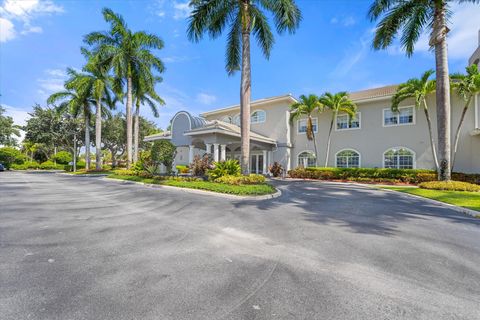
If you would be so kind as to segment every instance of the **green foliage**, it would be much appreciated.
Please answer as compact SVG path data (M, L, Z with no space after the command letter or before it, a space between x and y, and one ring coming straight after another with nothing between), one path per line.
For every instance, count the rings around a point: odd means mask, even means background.
M14 164L18 164L20 165L24 163L26 159L25 155L22 154L19 150L12 147L2 147L4 148L0 148L0 163L1 163L5 166L7 170Z
M241 169L240 165L237 160L232 159L230 160L222 161L214 163L214 168L208 171L208 175L210 180L215 181L219 178L225 176L236 176L240 175Z
M86 165L86 162L82 160L81 161L77 161L76 166L77 170L80 170L85 169ZM64 170L67 171L73 171L73 165L68 165L68 164L64 166Z
M284 169L279 162L274 162L273 164L268 167L269 171L273 176L274 177L278 177L282 175L284 171Z
M159 164L163 164L166 168L169 174L172 170L172 166L175 158L176 152L176 147L170 141L166 140L158 140L160 141L155 141L151 149L151 158L154 163Z
M247 176L239 175L225 175L220 177L215 180L215 182L232 185L249 185L264 184L265 182L265 177L261 175L257 174L251 174Z
M176 168L177 171L183 174L188 174L190 172L190 168L188 166L182 165L177 165Z
M432 181L430 182L424 182L419 184L419 187L424 189L443 190L456 191L460 191L479 192L480 190L480 186L475 184L467 183L469 182L453 181Z
M40 165L39 163L30 161L27 161L22 164L15 164L15 163L11 165L11 169L16 170L24 170L35 169L39 169Z
M48 160L40 164L39 169L44 170L64 170L65 166L60 164L56 164L52 161L50 160Z
M139 173L138 172L134 170L122 169L116 169L118 170L113 170L113 171L115 175L124 176L135 176Z
M288 172L289 176L295 178L329 180L346 180L364 182L391 182L414 183L436 180L437 176L435 171L427 170L401 169L386 169L364 168L303 168L299 167Z
M15 125L12 117L6 116L4 114L7 110L0 105L0 145L11 146L16 146L16 140L13 136L20 137L19 126Z
M72 161L73 161L73 157L70 152L65 151L61 151L52 157L53 162L54 161L55 161L60 164L67 164Z

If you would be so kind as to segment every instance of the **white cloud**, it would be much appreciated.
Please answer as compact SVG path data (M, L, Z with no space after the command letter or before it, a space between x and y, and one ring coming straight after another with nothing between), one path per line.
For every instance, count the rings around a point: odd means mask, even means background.
M333 24L340 24L345 27L347 27L352 26L356 24L356 21L354 17L352 16L344 16L340 17L336 16L332 18L331 17L330 23Z
M9 20L2 18L0 18L0 42L5 42L15 38L16 34L14 27L14 26Z
M195 100L202 104L206 105L210 105L214 103L217 99L217 97L216 96L205 93L198 93Z
M352 44L346 52L345 51L344 57L337 65L331 75L337 77L342 77L348 74L354 66L362 60L367 54L369 52L373 34L373 30L369 29L365 31L365 32L359 40L359 42ZM354 53L352 56L352 51Z
M45 77L43 78L37 79L37 81L39 88L36 92L40 95L41 99L47 99L51 94L56 92L65 90L64 85L65 80L67 79L67 75L64 70L60 69L47 69L44 71Z
M189 5L189 1L181 2L174 1L173 4L174 10L174 14L173 18L178 20L179 19L183 19L188 17L191 13L191 8Z
M2 16L0 23L1 30L0 31L0 41L5 42L15 38L17 34L25 35L31 33L40 33L44 30L39 26L32 25L32 21L39 16L58 13L62 13L64 11L62 7L57 5L52 0L5 0L2 6L0 6L0 13ZM21 31L17 33L15 28L19 28Z

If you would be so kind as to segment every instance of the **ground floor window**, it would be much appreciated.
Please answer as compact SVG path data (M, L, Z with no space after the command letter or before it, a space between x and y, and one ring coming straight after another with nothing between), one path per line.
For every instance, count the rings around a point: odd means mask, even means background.
M384 168L405 169L413 169L414 167L415 156L414 152L409 149L401 147L394 148L387 150L384 154Z
M336 166L339 168L359 168L360 166L360 154L354 150L343 150L339 152L338 152L336 156Z
M310 151L304 151L298 155L298 166L309 167L315 167L316 165L316 158L314 153Z

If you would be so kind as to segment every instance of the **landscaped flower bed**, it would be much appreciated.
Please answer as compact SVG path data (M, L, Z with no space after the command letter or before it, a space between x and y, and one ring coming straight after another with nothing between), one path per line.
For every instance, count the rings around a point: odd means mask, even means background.
M330 180L353 181L365 183L388 183L395 184L399 183L408 184L415 184L437 180L437 176L436 171L416 169L386 169L364 168L304 168L300 167L287 172L291 178ZM475 174L453 173L452 177L454 180L480 184L480 174Z

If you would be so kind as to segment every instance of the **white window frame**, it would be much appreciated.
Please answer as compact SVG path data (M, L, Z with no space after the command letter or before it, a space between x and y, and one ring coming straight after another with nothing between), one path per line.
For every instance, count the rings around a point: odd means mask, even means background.
M335 115L335 131L342 131L357 130L361 129L362 125L361 116L361 112L357 112L356 115L356 119L358 119L359 127L351 128L346 128L338 129L337 122L337 117L340 116L347 116L349 119L350 117L351 116L345 113Z
M385 127L407 126L416 124L416 110L415 106L406 106L402 107L399 107L398 110L410 108L413 110L413 119L412 123L406 123L388 124L388 126L385 122L385 111L391 111L391 108L384 108L382 114L382 126ZM398 112L397 118L399 123L400 112Z
M361 153L355 149L351 148L344 148L346 149L339 150L335 155L335 167L337 167L337 158L338 154L344 151L352 151L356 152L359 156L359 164L358 168L361 168L362 158ZM347 164L348 166L348 161ZM346 167L349 168L351 167Z
M226 122L232 124L233 122L233 117L229 115L223 117L222 116L221 121ZM224 120L228 118L229 119L228 121Z
M307 121L307 118L302 118L304 119L298 119L297 122L297 134L304 135L302 134L306 134L306 132L301 132L299 131L300 127L300 121ZM312 118L312 125L315 125L315 129L314 132L315 134L318 133L318 118Z
M240 126L241 122L240 114L239 113L235 115L232 118L232 124L239 126ZM235 122L235 118L238 117L238 123Z
M299 152L296 157L297 165L297 167L301 167L299 166L304 164L299 162L299 156L303 153L308 153L312 154L315 158L316 161L315 161L317 164L318 159L317 159L314 151L310 150L304 150L300 152ZM308 160L307 161L308 163ZM307 167L308 169L308 166Z
M412 165L412 169L416 169L416 152L409 148L401 146L396 146L398 147L393 147L386 149L382 155L382 167L385 168L386 168L385 163L385 155L388 151L398 149L405 149L412 153L413 157ZM392 168L395 169L402 169L400 168Z
M254 110L251 114L251 124L257 124L264 123L266 120L266 111L265 111L261 109L258 109ZM253 121L253 115L257 112L263 112L264 116L264 117L263 121Z

